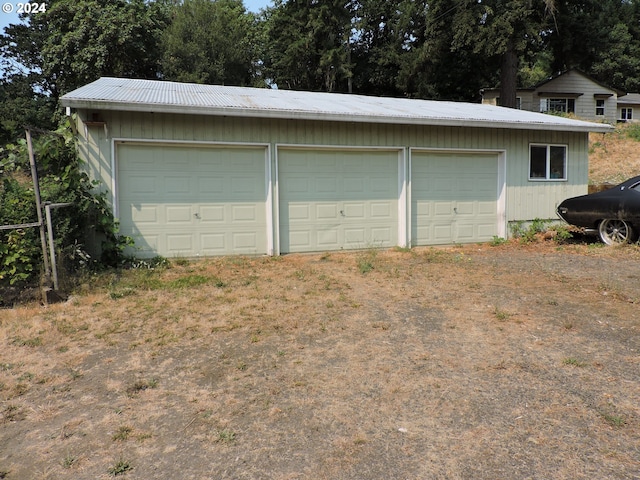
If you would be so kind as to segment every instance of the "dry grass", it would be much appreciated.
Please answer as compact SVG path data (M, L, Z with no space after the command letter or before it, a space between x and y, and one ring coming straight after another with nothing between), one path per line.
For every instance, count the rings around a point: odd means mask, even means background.
M640 174L640 142L628 136L629 128L635 129L639 127L635 124L619 124L614 132L605 134L595 133L590 134L589 173L589 180L591 184L601 184L606 183L617 184L629 178Z
M0 312L0 477L11 479L103 478L330 479L419 478L465 479L526 478L583 479L636 479L640 466L640 380L639 247L603 248L597 244L557 245L551 242L525 245L513 242L504 245L359 252L262 258L239 257L175 263L168 269L130 271L93 278L66 303L48 307L28 306Z

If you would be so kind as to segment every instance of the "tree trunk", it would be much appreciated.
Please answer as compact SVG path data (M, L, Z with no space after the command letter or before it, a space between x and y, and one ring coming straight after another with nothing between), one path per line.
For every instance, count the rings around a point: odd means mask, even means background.
M516 108L516 92L517 84L518 62L518 57L515 50L513 39L509 39L506 52L502 55L501 66L500 99L500 105L509 108Z

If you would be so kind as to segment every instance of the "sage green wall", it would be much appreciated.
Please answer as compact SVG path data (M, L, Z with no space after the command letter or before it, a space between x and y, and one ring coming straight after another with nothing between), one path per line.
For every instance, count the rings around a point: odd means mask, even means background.
M588 133L486 128L418 126L295 120L265 119L102 111L98 112L105 125L84 123L83 119L95 113L82 111L78 117L79 144L81 155L87 162L90 176L101 181L103 189L111 189L113 177L111 169L112 155L112 139L149 139L171 141L198 141L263 143L271 145L272 161L275 165L276 144L326 145L335 146L375 146L497 150L506 150L506 211L507 221L542 219L556 219L555 206L565 198L586 193L588 180ZM529 143L568 144L568 158L567 181L528 181Z

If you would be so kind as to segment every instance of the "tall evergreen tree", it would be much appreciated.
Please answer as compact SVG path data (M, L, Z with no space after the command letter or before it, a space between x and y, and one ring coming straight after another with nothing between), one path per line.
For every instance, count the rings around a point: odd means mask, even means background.
M350 58L350 41L354 4L352 0L287 0L276 0L274 7L266 10L264 36L265 46L264 71L267 78L281 88L317 91L348 91L352 70Z
M164 32L162 40L163 50L163 75L164 79L208 84L247 85L255 84L257 78L257 56L255 42L256 19L253 14L247 12L241 0L186 0L180 5L176 6L170 27Z

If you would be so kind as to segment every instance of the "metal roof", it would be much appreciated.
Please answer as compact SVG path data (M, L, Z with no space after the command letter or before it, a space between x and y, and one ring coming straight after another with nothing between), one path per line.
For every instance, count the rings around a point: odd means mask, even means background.
M419 125L450 126L591 132L607 132L613 129L610 125L577 120L551 115L480 104L357 95L195 84L148 80L103 77L61 97L62 106L80 109L109 110L270 118Z

